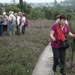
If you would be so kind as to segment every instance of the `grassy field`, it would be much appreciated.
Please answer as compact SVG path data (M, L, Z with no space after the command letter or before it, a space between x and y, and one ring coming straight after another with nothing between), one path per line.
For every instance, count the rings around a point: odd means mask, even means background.
M7 35L3 35L5 36L0 37L0 75L31 75L32 73L32 71L40 55L44 49L48 44L50 40L49 34L50 30L50 27L53 23L53 21L47 20L36 20L34 21L30 20L29 26L26 31L26 34L24 35L18 35L10 37Z
M29 26L26 31L26 34L24 35L18 35L10 37L7 35L3 35L5 36L0 37L0 75L31 75L37 61L40 55L43 51L50 41L50 37L49 36L51 25L55 22L51 20L30 20L29 22ZM71 49L71 47L68 51L67 49L67 60L65 60L70 62ZM58 70L59 72L59 69Z

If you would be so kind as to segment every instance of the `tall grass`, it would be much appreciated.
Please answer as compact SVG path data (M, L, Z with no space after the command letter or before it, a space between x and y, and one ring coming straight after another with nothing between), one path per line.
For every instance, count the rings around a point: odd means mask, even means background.
M50 30L50 26L54 23L54 21L46 20L37 20L33 21L35 20L30 20L28 28L26 30L26 34L24 35L18 35L10 37L6 35L2 36L1 38L0 36L0 75L31 75L32 73L33 68L34 68L37 61L40 55L44 49L48 44L50 41L49 34Z
M54 22L55 21L47 20L30 20L29 23L29 25L27 29L26 30L26 34L24 35L18 35L10 37L6 35L5 35L1 37L0 38L0 75L31 75L37 61L40 55L43 51L50 41L49 32L50 34L50 29L52 25ZM73 42L72 38L68 37L70 45L70 47L67 51L66 56L66 64L69 64L69 66L71 62L72 50L72 42ZM75 27L74 26L74 21L71 21L69 25L70 25L71 30L74 34L75 31L74 30ZM75 73L73 73L75 68L74 68L72 72L71 72L71 68L69 69L67 68L66 70L68 74L69 75L72 73L74 74L71 74L73 75L75 74ZM57 75L59 75L59 67L57 70ZM75 60L75 54L74 56L74 62Z

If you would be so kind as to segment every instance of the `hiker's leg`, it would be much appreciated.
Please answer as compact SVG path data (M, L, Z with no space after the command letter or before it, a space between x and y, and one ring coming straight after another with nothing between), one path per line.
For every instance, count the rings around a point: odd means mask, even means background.
M16 28L14 25L12 28L12 35L15 36Z
M3 26L3 29L2 29L4 33L4 24Z
M53 52L53 58L54 62L53 67L53 71L56 72L56 69L59 62L58 63L59 55L59 49L55 48L52 48Z
M65 63L66 55L66 50L64 49L60 49L60 54L59 52L60 56L60 67L65 67Z
M61 70L60 68L60 72L62 75L66 75L65 70L65 64L66 54L66 50L65 49L61 49L60 52L60 66Z
M9 29L10 26L10 23L8 23L7 28L7 33L9 34L10 27Z
M22 26L22 34L25 34L25 26Z
M22 34L22 25L19 26L20 30L20 34Z
M18 25L16 26L17 32L18 33L20 33L20 30Z
M4 30L5 31L7 32L7 25L5 25Z

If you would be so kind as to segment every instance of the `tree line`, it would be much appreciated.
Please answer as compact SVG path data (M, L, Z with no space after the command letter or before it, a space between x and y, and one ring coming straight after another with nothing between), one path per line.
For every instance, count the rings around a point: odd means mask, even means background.
M14 2L11 4L4 4L0 3L0 14L2 14L2 8L4 8L7 13L11 10L11 11L16 12L22 11L22 12L26 13L26 14L29 19L34 19L32 20L39 19L46 19L51 20L49 19L55 20L57 15L61 14L65 14L67 16L68 20L75 19L74 15L75 17L75 7L74 9L75 5L75 1L73 0L66 0L60 4L58 4L56 0L54 0L54 4L55 5L51 6L46 7L46 6L41 7L40 3L38 7L33 7L35 8L31 7L32 6L25 1L21 0L19 0L19 2L17 5L15 0L11 0ZM65 2L65 3L70 2L70 4L68 5L64 5L63 3L64 3Z

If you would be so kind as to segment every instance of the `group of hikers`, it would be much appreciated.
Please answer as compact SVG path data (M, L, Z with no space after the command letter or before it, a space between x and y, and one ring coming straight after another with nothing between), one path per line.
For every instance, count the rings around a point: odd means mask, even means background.
M21 12L15 13L13 11L9 11L9 15L8 16L6 12L3 12L2 16L1 14L0 17L0 36L1 36L5 33L3 32L7 32L10 36L14 36L16 33L21 34L25 34L25 30L26 28L25 24L26 20L26 14Z

